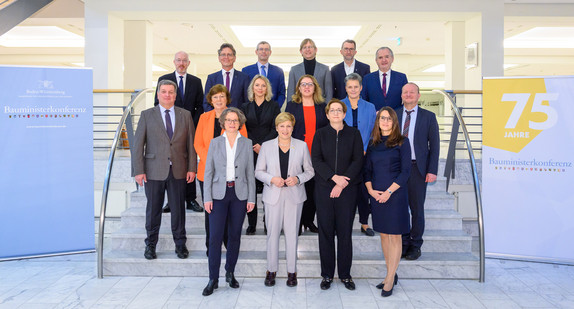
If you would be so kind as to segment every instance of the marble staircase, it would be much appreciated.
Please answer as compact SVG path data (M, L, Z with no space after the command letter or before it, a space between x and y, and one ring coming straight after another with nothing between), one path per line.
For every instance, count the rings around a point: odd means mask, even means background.
M181 260L176 257L170 229L170 214L163 214L159 240L157 247L158 259L149 261L143 257L145 233L145 197L143 192L133 192L131 196L131 207L122 213L121 228L111 234L111 248L105 248L104 263L104 276L208 276L207 258L205 252L204 214L190 211L186 212L187 246L190 251L190 258ZM462 216L454 210L454 196L445 192L445 180L440 178L435 184L429 185L425 207L426 228L421 258L415 261L401 260L398 272L400 278L454 279L477 279L479 274L479 260L471 251L472 237L464 232L462 226ZM353 235L353 265L351 273L356 278L382 278L386 272L379 237L368 237L361 233L357 215L355 219ZM257 234L252 236L242 235L241 249L235 275L243 277L264 277L266 269L266 237L263 232L261 203L257 203L259 207L259 220ZM320 277L320 267L317 234L307 231L299 237L298 258L298 277ZM278 276L285 277L284 243L282 238ZM245 221L242 232L244 235L247 224Z

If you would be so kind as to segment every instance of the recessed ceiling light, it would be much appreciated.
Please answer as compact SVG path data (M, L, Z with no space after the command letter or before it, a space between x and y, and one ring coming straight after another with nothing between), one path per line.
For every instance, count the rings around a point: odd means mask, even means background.
M339 48L344 40L354 38L362 26L248 26L230 25L231 28L241 43L245 47L256 47L257 43L263 40L269 42L272 48L287 47L294 47L298 49L301 42L304 38L312 38L318 48L335 47Z
M0 37L0 45L7 47L84 47L84 38L81 36L56 26L16 26L1 36Z
M574 27L536 27L508 38L504 40L504 48L574 48Z

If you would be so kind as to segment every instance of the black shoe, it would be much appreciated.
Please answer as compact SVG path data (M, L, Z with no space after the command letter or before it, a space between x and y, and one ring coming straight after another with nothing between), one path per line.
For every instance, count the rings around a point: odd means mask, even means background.
M182 259L186 259L189 255L189 253L188 249L187 249L185 244L183 245L176 245L175 252L176 253L178 258Z
M369 228L365 229L364 230L362 226L361 228L361 232L367 235L368 236L374 236L375 234L373 230L374 229Z
M410 260L416 260L421 256L421 252L420 248L410 247L406 254L405 259Z
M203 296L208 296L212 294L214 290L218 288L218 280L216 279L214 280L209 280L208 284L207 285L204 289L202 293Z
M167 204L162 208L162 212L165 213L170 213L170 209L169 204Z
M288 273L288 280L287 278L286 284L288 287L292 287L297 286L298 283L297 278L297 273Z
M267 235L267 228L265 223L264 226L264 234Z
M318 229L317 226L315 226L314 222L310 222L308 223L304 223L303 225L305 230L308 229L309 229L310 232L314 233L318 233Z
M384 282L382 282L377 285L376 286L377 289L383 289L384 285ZM399 275L395 274L394 281L394 285L397 285L398 281L398 276Z
M348 290L355 290L356 287L352 279L350 278L346 279L341 279L341 281Z
M186 202L186 208L195 212L203 212L203 208L200 206L196 200L194 200Z
M146 248L144 253L144 257L149 260L156 259L157 257L155 247L155 245L149 244L145 246L147 247Z
M333 283L333 279L328 277L323 277L323 279L321 283L320 284L320 288L323 290L328 290L331 286L332 281Z
M255 235L256 229L256 227L254 226L248 226L248 228L246 230L246 235Z
M239 288L239 284L235 277L234 276L233 272L226 272L226 281L232 289L233 288Z
M381 295L382 297L386 297L391 296L393 291L394 285L390 288L392 289L388 291L385 291L383 288L381 291Z
M264 281L264 285L270 287L275 285L276 281L276 272L271 272L267 271L266 273L266 277Z

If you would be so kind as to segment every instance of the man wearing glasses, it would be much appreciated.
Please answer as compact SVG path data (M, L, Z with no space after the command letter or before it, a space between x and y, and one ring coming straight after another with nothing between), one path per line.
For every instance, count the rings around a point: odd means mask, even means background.
M242 69L242 72L248 75L250 81L257 74L267 77L271 85L273 96L273 100L279 104L280 108L285 101L285 93L286 89L285 85L284 72L280 67L273 65L269 63L269 58L272 53L271 47L269 43L265 41L260 41L257 45L255 52L259 61L252 65L247 66Z
M347 95L345 88L345 84L344 80L346 76L352 73L356 73L363 77L370 73L370 66L357 60L353 57L357 54L356 45L356 41L349 39L343 42L340 52L344 59L344 61L336 65L331 68L331 73L333 85L333 97L341 100L345 98Z
M228 106L233 107L240 107L243 103L248 102L248 96L247 91L250 80L248 75L240 71L234 69L233 66L236 59L236 51L232 44L223 43L218 51L218 59L222 66L222 70L208 75L205 87L205 91L207 94L212 87L217 84L222 84L226 86L230 93L231 101ZM209 111L213 109L211 105L207 103L207 99L205 98L203 103L204 111Z
M308 74L313 76L317 81L322 91L322 94L325 99L325 102L329 102L333 96L333 89L331 76L328 65L317 62L316 59L317 48L313 40L309 38L305 38L300 45L300 52L304 59L303 62L292 67L289 74L289 81L287 95L287 101L291 101L291 97L295 93L295 89L298 81L303 75Z

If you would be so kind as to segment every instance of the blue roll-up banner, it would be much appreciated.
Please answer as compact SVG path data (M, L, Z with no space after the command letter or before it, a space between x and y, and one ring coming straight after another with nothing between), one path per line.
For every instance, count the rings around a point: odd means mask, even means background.
M94 250L94 187L93 164L93 88L92 69L39 67L0 66L0 103L3 112L0 117L0 259Z

